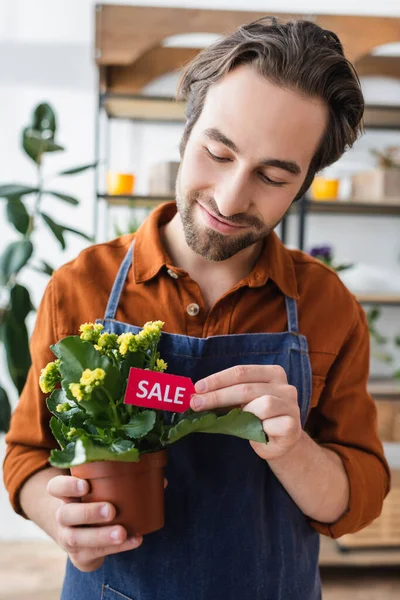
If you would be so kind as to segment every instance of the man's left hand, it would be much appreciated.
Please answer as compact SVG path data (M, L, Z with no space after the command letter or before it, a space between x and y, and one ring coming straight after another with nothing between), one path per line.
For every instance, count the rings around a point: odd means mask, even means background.
M212 375L195 383L196 394L191 398L191 408L196 411L213 410L219 408L242 407L243 411L251 412L261 420L264 432L268 435L269 440L268 444L250 441L251 446L260 457L266 460L278 459L291 451L300 439L302 431L297 389L288 384L286 373L282 367L274 365L239 365Z

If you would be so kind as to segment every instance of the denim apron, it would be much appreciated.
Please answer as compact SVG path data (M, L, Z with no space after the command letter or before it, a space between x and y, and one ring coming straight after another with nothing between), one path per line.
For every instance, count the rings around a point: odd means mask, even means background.
M106 557L103 566L91 573L82 573L68 560L61 600L320 600L321 594L318 564L319 536L308 524L306 518L282 486L265 461L256 454L247 440L221 434L194 433L169 447L166 474L168 485L165 491L165 525L163 529L144 536L143 543L139 548ZM289 383L297 388L303 428L308 413L311 390L311 371L306 338L299 334L296 301L285 296L289 331L275 334L233 334L201 338L163 333L159 347L161 356L168 364L168 372L190 377L195 382L211 374L239 364L280 365L286 371ZM104 331L117 333L141 331L139 327L116 321L115 314L133 258L133 243L121 266L113 286L104 319L95 321L104 325ZM172 414L165 412L166 419Z

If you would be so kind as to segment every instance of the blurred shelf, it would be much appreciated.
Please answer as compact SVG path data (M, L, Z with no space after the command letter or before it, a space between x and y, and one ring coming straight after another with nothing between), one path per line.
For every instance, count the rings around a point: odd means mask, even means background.
M368 385L368 391L374 398L395 399L400 401L400 380L392 378L370 378Z
M122 94L112 93L106 93L101 95L100 100L110 118L115 118L158 123L162 122L167 123L183 123L185 119L185 109L186 103L183 101L178 101L173 98L161 97L154 97L139 95Z
M338 200L334 201L318 201L312 200L307 203L307 210L311 213L336 214L361 215L379 215L384 216L391 215L400 216L400 197L398 204L374 203L365 203L350 201L342 201Z
M400 106L370 105L365 107L364 116L364 124L366 128L373 129L389 129L391 130L400 129Z
M133 195L120 195L98 194L98 199L104 199L109 205L113 206L140 207L153 208L163 202L175 201L175 197L161 196Z
M369 203L364 204L353 202L331 201L309 201L307 205L308 211L312 213L339 214L394 215L400 216L400 205L377 204ZM176 200L174 196L120 195L98 194L98 198L104 198L109 204L123 206L127 206L141 202L146 202L155 205L160 202ZM298 210L298 205L293 205L293 211Z
M357 299L360 304L368 304L390 306L400 306L400 295L385 295L361 294L357 295Z

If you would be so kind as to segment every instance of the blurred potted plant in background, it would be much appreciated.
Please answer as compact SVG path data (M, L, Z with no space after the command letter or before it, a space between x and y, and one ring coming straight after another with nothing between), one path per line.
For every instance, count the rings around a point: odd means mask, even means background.
M319 260L334 270L338 273L347 269L351 268L354 264L336 264L334 260L333 251L333 247L329 245L311 247L309 254ZM381 347L385 345L389 340L380 333L377 328L377 322L381 315L380 308L374 307L366 311L366 315L371 339L375 345ZM389 364L393 364L394 360L393 356L387 352L379 351L373 348L372 354L375 358L384 363ZM400 347L400 336L396 336L394 340L395 345ZM394 373L394 377L400 379L400 368Z
M395 146L389 146L382 150L371 149L370 152L377 160L378 165L374 168L359 172L352 176L352 199L356 201L367 202L380 202L388 204L397 204L399 195L400 183L400 148Z
M318 246L312 247L309 253L311 256L319 260L337 272L345 270L352 267L354 264L335 264L334 259L332 246L328 245Z
M4 347L10 376L19 394L23 389L31 362L29 347L29 338L26 323L26 319L34 307L31 301L29 290L17 281L21 271L27 266L50 276L54 269L45 261L35 262L35 251L33 236L39 222L45 223L64 250L66 246L65 233L70 232L93 242L85 233L58 223L42 208L43 199L51 197L76 207L80 202L73 197L47 187L47 182L55 176L45 178L43 170L44 155L48 153L65 151L55 140L57 125L56 116L51 106L46 103L40 103L34 110L30 124L23 129L21 139L22 149L35 164L37 172L37 182L35 186L13 183L0 185L0 198L6 202L6 213L9 222L19 234L19 239L8 244L0 256L0 342ZM0 385L0 433L8 431L11 415L11 409L8 397L4 387ZM70 176L93 168L95 164L88 164L61 171L56 176Z

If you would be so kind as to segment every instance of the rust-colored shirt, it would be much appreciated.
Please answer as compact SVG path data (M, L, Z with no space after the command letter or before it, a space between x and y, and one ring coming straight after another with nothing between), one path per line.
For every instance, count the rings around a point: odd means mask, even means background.
M304 253L286 249L273 232L267 239L264 248L251 273L220 298L210 310L206 310L198 285L186 273L172 264L160 241L159 227L170 220L176 211L175 203L167 203L154 210L136 234L133 269L129 273L115 319L139 326L150 320L165 321L164 331L199 337L237 333L283 332L288 328L284 295L297 299L300 331L308 339L312 369L312 395L306 430L317 443L336 452L342 458L350 483L350 504L347 513L332 525L310 521L311 526L321 533L335 537L358 530L368 524L380 514L384 498L389 489L389 471L378 436L375 405L367 390L369 363L369 334L363 310L333 271ZM77 334L80 324L103 317L110 292L119 267L132 241L132 235L125 235L112 241L91 246L55 272L48 285L39 309L31 344L32 366L6 438L8 446L4 466L5 483L14 509L23 515L18 499L20 487L35 472L48 466L49 450L58 446L49 429L49 413L38 383L41 368L55 358L48 347L64 336ZM201 310L195 316L187 307L192 303L198 304Z

